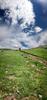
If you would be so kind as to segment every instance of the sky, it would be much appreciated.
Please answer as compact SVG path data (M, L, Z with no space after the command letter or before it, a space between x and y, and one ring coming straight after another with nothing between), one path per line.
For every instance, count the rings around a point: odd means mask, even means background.
M41 45L47 45L47 0L0 0L0 48L20 48L24 49L29 48L37 47Z

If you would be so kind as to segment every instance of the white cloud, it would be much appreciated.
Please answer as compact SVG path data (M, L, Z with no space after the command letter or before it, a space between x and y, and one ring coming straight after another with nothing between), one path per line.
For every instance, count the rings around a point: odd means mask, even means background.
M29 2L31 1L25 0L0 0L0 8L4 9L8 8L10 13L6 12L6 15L9 15L7 16L12 18L12 25L10 27L3 25L4 26L0 26L0 49L1 47L12 48L16 48L14 47L18 48L17 47L25 48L29 48L36 47L40 45L45 44L47 41L47 31L46 31L34 36L30 35L32 36L29 36L29 31L28 33L22 32L22 28L24 28L28 22L29 25L32 21L32 26L35 22L35 17L34 19L35 15L33 11L33 7L32 3ZM17 15L19 19L23 18L23 24L22 22L21 26L17 24ZM35 29L36 34L37 33L42 31L42 29L40 27L36 26ZM22 44L23 42L25 45L24 47Z
M36 33L43 31L41 30L43 29L38 26L35 27L35 32L38 32Z
M21 48L33 48L33 47L36 47L40 45L42 45L47 43L47 30L43 32L41 32L42 33L37 34L34 36L31 35L31 36L29 36L29 33L22 32L22 30L20 26L12 27L11 25L9 28L8 26L0 26L0 48L6 47L5 48L19 48L20 46ZM37 31L40 31L40 28L36 27ZM22 44L22 43L24 43ZM23 44L25 44L23 45ZM25 45L25 46L24 45Z
M2 39L1 38L0 44L0 48L4 48L2 47L9 48L20 48L18 47L25 48L31 48L36 47L42 45L47 44L47 30L43 32L41 32L41 33L36 35L35 37L33 36L28 36L29 32L28 34L24 32L22 32L22 31L19 27L19 31L17 28L17 31L15 27L15 32L12 28L8 31L8 29L4 31L4 33L7 32L7 31L9 32L5 35L6 37ZM23 42L25 45L25 46L22 44ZM11 31L10 32L10 30L11 30ZM9 34L9 35L8 36L8 34ZM27 46L26 47L26 45L27 45Z
M35 21L35 18L34 20L35 15L33 11L33 6L31 2L27 0L0 0L0 6L3 10L4 9L8 8L10 13L6 12L7 15L12 18L12 24L16 23L15 24L17 23L17 15L19 19L23 18L23 20L22 27L26 25L26 23L30 24L32 21L33 25Z
M5 38L8 34L8 28L5 26L0 26L0 39Z
M46 30L40 34L40 38L39 45L46 45L47 43L47 30Z
M5 26L1 28L0 32L1 31L2 35L0 34L0 39L2 40L0 41L0 47L6 47L6 48L17 48L17 47L21 47L21 48L31 48L31 47L35 47L38 46L38 43L36 41L33 36L28 36L29 33L28 34L24 32L23 33L20 27L18 29L17 26L15 28L10 27L10 29L9 28ZM24 43L22 44L22 43ZM25 44L23 45L23 44ZM25 46L24 45L25 45Z

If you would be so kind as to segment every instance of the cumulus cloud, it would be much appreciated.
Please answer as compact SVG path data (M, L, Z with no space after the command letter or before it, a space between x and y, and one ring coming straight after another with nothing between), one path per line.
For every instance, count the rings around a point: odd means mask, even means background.
M0 28L0 41L8 37L10 37L10 36L12 32L13 28L9 27L5 25L1 25Z
M46 30L40 34L40 38L39 45L47 45L47 30Z
M29 32L28 33L22 32L21 28L19 26L17 27L17 26L15 28L14 27L10 27L10 29L9 28L4 26L3 28L2 27L0 31L2 31L2 36L0 35L0 37L2 37L2 39L0 38L2 40L0 41L0 48L4 48L5 47L5 48L14 48L17 49L17 48L21 47L22 49L25 49L25 48L33 48L33 47L37 47L41 45L46 44L47 43L47 30L43 32L41 32L42 33L36 34L35 36L32 35L30 36L28 35L29 34ZM37 29L38 27L36 27L37 31L39 30L40 31L40 29ZM4 33L5 35L3 36ZM2 29L4 29L2 30Z
M38 44L34 38L29 36L23 32L20 32L20 34L17 34L12 37L12 36L8 38L6 38L0 42L0 47L3 48L15 48L16 49L20 47L23 49L26 48L31 48L39 46L38 45Z
M33 7L32 3L28 0L0 0L0 8L4 9L8 9L10 11L6 11L6 16L9 16L7 17L12 18L12 24L17 24L17 17L19 19L23 19L23 21L21 25L22 27L25 26L27 25L25 24L30 24L30 23L34 24L35 20L35 18L34 20L35 15L33 11Z
M36 33L43 31L41 30L43 29L38 26L35 27L35 32L38 32Z
M8 34L8 30L6 26L0 26L0 39L5 38Z
M45 44L47 43L47 31L42 32L42 30L39 26L35 26L35 27L36 28L32 27L35 23L35 15L33 10L33 6L31 2L28 0L0 0L0 8L4 10L5 9L6 9L5 14L6 17L7 15L7 18L12 18L12 23L9 27L9 25L5 26L7 25L0 25L0 48L5 48L3 47L8 48L20 48L18 47L25 48L31 48L36 47L40 45ZM25 28L29 30L30 31L24 32L23 33L22 27L24 29ZM34 35L34 32L35 33L39 33L40 34L35 34L35 37L33 34L32 36L32 31ZM42 0L35 0L40 2ZM18 19L20 22L20 24L18 24ZM29 24L33 23L32 24L32 25ZM1 21L1 17L0 19ZM30 33L31 35L29 35Z

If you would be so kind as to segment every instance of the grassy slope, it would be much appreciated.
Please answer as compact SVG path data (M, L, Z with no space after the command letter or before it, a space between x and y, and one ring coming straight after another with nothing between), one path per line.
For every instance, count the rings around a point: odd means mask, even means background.
M15 94L17 99L18 100L22 100L20 99L26 96L31 96L32 94L35 95L42 95L43 99L41 100L47 100L47 69L46 65L45 65L38 60L33 61L35 60L33 60L31 55L29 55L26 53L20 51L6 50L1 51L0 49L0 100L4 100L3 99L2 97L6 95ZM26 50L26 52L32 53L36 55L37 53L37 55L45 58L46 59L47 59L47 55L45 54L46 50L45 48L44 50L41 48L36 51L38 52L34 51L37 49L30 50ZM43 54L39 54L41 53L39 52L43 50L44 51L43 53L41 52ZM28 100L30 100L29 98ZM32 98L31 100L33 100Z
M43 58L47 60L47 48L45 47L46 48L42 47L38 47L40 48L35 48L31 50L30 49L25 51L28 52L28 53L36 55Z

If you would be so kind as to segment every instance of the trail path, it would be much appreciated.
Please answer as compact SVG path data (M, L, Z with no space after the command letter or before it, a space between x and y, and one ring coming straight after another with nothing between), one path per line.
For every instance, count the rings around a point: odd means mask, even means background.
M46 60L42 57L35 55L24 51L20 51L25 54L26 54L30 57L31 57L32 60L37 61L47 66L47 60Z

